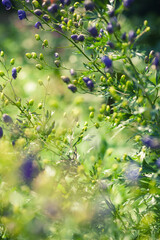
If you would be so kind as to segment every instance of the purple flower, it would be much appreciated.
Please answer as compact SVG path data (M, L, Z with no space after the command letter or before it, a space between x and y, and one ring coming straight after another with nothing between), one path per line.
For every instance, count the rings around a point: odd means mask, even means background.
M156 164L159 169L160 167L160 157L156 160Z
M3 136L3 130L1 126L0 128L0 138L4 137Z
M2 0L2 3L6 9L6 10L10 10L12 6L12 2L11 4L10 0Z
M52 4L52 5L48 7L48 11L51 13L56 13L58 10L59 6L56 4Z
M59 58L59 53L55 52L55 55L54 53L55 58Z
M97 27L90 27L88 30L90 34L94 37L97 37L98 36L98 32L96 28Z
M87 12L88 11L93 11L95 6L94 7L94 3L90 1L86 0L84 4L84 6Z
M160 65L160 53L156 53L156 55L154 59L153 60L152 65L154 65L157 70Z
M113 49L115 47L113 43L110 41L108 41L107 44L109 47Z
M90 90L91 92L93 90L94 86L94 84L92 80L89 80L86 84L86 85Z
M18 16L20 20L22 20L26 18L26 12L25 11L20 9L19 11L18 9Z
M136 34L135 33L132 29L129 33L128 37L130 42L132 42L130 43L134 42L134 40L136 36Z
M111 35L114 31L113 28L113 25L110 23L109 23L106 29Z
M74 35L71 35L72 40L76 42L77 40L78 42L78 35L76 34L72 34Z
M46 14L41 17L47 22L50 20L50 17Z
M63 76L61 76L61 77L63 81L64 82L68 84L70 81L69 77Z
M124 32L121 37L121 38L124 42L126 39L126 32Z
M133 2L135 0L124 0L123 3L124 7L129 8Z
M30 157L29 159L25 160L25 161L21 166L20 168L22 176L23 179L26 184L30 184L34 177L35 178L38 174L39 170L37 166L35 164L32 158Z
M7 114L3 114L2 118L5 123L7 123L12 124L13 122L12 118Z
M41 16L42 14L42 13L41 9L36 9L34 12L37 16Z
M137 181L140 174L140 167L135 163L129 163L129 164L125 172L125 176L126 180L128 180L132 182L133 182Z
M70 69L70 72L71 76L76 76L76 73L74 69Z
M12 75L13 79L16 79L17 77L17 71L15 67L13 68L12 69Z
M157 137L151 136L144 136L146 137L142 138L142 143L147 147L153 149L160 149L160 141Z
M74 94L77 90L77 89L75 85L71 84L68 85L68 89L70 89Z
M70 13L74 13L75 9L73 6L69 8Z
M113 17L115 13L115 10L113 9L108 12L109 17Z
M85 38L84 39L84 35L80 34L77 39L79 41L83 42Z
M66 5L70 5L71 1L72 0L64 0L64 4Z
M83 77L83 81L86 83L91 80L91 79L87 77Z
M35 28L40 29L38 28L42 27L42 25L39 21L35 23Z
M101 60L105 65L108 69L109 68L112 66L112 61L109 57L105 55L105 56L102 57Z

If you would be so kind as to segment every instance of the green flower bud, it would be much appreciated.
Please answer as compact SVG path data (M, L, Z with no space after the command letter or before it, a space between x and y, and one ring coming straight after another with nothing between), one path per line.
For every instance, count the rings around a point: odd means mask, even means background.
M44 59L44 57L42 53L39 54L39 59L42 60Z
M98 129L100 127L99 123L95 123L94 126Z
M38 109L42 109L42 105L43 107L42 103L39 103L38 105Z
M47 47L48 45L48 40L45 39L43 42L43 46Z
M59 60L55 60L54 62L57 67L60 67L60 61Z
M42 80L38 80L39 85L42 86L43 85L43 81Z
M89 106L89 110L90 112L94 112L95 110L93 106Z
M25 54L28 59L31 59L32 57L31 53L27 53Z
M37 0L33 0L32 3L36 9L37 8L40 6L38 1Z
M40 70L44 69L42 68L44 67L40 64L36 64L36 68Z
M33 59L36 59L37 58L37 54L34 52L31 53Z
M30 100L29 101L29 105L32 106L33 106L34 102L34 100L32 99Z
M147 26L148 25L148 21L146 19L144 22L144 26Z
M39 34L35 34L35 38L37 41L41 39L40 38Z
M2 57L4 56L4 51L0 51L1 58Z
M15 61L15 59L13 57L10 61L10 64L13 65L14 65Z
M22 69L22 68L23 67L19 66L16 68L18 74Z
M3 71L0 71L0 77L3 77L5 75Z
M94 118L94 112L90 112L90 113L89 117L92 118Z

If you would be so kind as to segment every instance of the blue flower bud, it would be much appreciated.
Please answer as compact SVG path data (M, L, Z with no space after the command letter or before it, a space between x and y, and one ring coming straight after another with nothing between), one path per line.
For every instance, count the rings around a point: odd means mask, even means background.
M92 80L89 80L86 84L86 85L90 90L91 92L93 90L94 86L94 84Z
M22 176L23 179L26 184L30 184L32 182L33 178L34 178L38 175L39 171L38 167L34 162L32 158L30 157L29 159L25 160L25 161L21 166L20 168Z
M22 20L26 18L26 12L25 11L20 9L19 11L18 9L18 16L20 20Z
M94 7L94 3L90 1L86 0L84 4L84 6L87 12L88 11L93 11L95 6Z
M87 84L87 82L91 80L89 77L83 77L83 81Z
M121 38L124 42L126 39L126 32L124 32L121 37Z
M73 6L69 8L70 13L74 13L75 9Z
M59 58L59 53L55 52L55 55L54 53L55 58Z
M156 55L154 59L153 60L152 65L154 65L157 70L160 65L160 53L156 53Z
M71 84L68 85L68 89L70 89L74 94L77 90L77 89L75 85Z
M53 13L53 14L57 12L59 7L57 4L51 4L53 5L49 6L47 10L51 13Z
M113 9L108 12L109 17L113 17L115 13L115 10Z
M12 75L13 79L16 79L17 77L17 71L15 67L13 68L12 69Z
M83 36L82 34L78 36L77 40L83 42L85 38L84 39L84 34Z
M153 149L160 149L160 139L156 138L158 137L150 136L144 136L146 137L142 138L142 143L147 147Z
M40 29L38 28L42 27L42 25L39 21L35 23L35 28Z
M66 5L70 5L71 4L71 0L64 0L64 4Z
M50 17L46 14L41 17L47 22L50 20Z
M3 130L1 126L0 128L0 138L4 137L3 136Z
M12 6L12 4L10 0L2 0L2 4L3 4L6 10L10 10Z
M111 23L110 23L109 23L106 29L111 35L114 31L113 26Z
M68 84L70 81L69 77L63 76L61 76L62 80L66 83Z
M108 40L107 44L109 47L113 49L115 47L113 43L109 41Z
M102 57L101 60L105 65L107 68L108 68L112 67L112 61L109 57L105 55L105 56Z
M156 160L156 164L159 169L160 167L160 157Z
M37 16L41 16L42 14L42 13L41 9L36 9L34 12Z
M135 33L132 29L129 33L128 37L130 42L132 42L130 43L134 42L134 40L136 36L136 34Z
M2 118L5 123L7 123L12 124L13 122L12 118L7 114L3 114Z
M133 2L135 0L124 0L123 3L124 7L129 8Z
M76 73L74 69L70 69L70 72L71 76L76 76Z
M72 40L76 42L77 40L78 42L78 35L76 34L72 34L74 35L71 35Z
M98 32L96 28L97 27L90 27L88 30L88 31L93 37L97 37L98 36Z

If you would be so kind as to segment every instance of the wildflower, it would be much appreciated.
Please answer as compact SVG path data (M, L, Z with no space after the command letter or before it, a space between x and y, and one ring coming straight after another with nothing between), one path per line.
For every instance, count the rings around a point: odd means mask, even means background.
M103 56L101 59L101 60L105 65L108 69L109 68L112 66L112 60L107 56Z
M34 12L37 16L41 16L42 15L42 11L40 9L36 9Z
M113 28L113 25L110 23L109 23L106 29L111 35L114 31Z
M97 37L98 36L98 32L96 28L97 27L90 27L88 30L88 31L93 37Z
M78 35L76 34L72 34L74 35L71 35L72 40L76 42L78 39Z
M6 9L6 10L10 10L12 6L12 4L10 0L2 0L2 3Z
M13 68L12 69L12 75L13 79L16 79L17 77L17 71L15 67Z
M160 141L157 137L151 136L146 136L142 138L142 143L147 147L153 149L160 149Z
M47 10L51 13L56 13L58 10L59 6L56 4L51 4L53 5L49 6Z
M20 20L22 20L26 18L26 12L25 11L20 9L19 11L18 9L18 16Z
M133 2L135 0L124 0L123 3L124 7L129 8Z
M136 36L135 32L134 32L132 29L129 33L128 37L130 42L132 43L134 40Z
M80 34L77 39L79 41L83 42L85 38L84 39L84 35Z
M77 90L77 89L75 85L71 84L68 85L68 89L70 89L74 94Z
M94 7L94 3L91 1L86 0L84 4L84 6L87 12L88 11L93 11L95 6Z
M4 137L3 136L3 130L1 126L0 128L0 138Z
M42 27L42 25L39 21L35 23L35 28L40 29L38 28Z
M3 114L2 118L5 123L9 123L9 124L13 123L13 121L11 117L7 114Z

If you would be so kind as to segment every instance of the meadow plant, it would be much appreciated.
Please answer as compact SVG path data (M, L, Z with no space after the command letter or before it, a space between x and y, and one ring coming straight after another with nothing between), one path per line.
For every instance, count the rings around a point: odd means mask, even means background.
M11 8L17 11L17 19L30 23L36 30L35 39L41 46L44 51L39 54L35 52L26 53L27 61L34 60L36 71L43 71L47 68L56 69L61 73L59 80L66 89L76 95L91 95L96 98L101 98L101 107L89 105L87 120L84 124L75 117L75 121L62 123L62 128L59 127L59 122L55 121L53 111L48 110L46 106L47 87L42 80L37 81L40 87L44 88L45 98L36 105L32 95L26 103L16 91L15 83L19 81L19 73L23 67L16 66L16 62L13 58L8 65L2 48L0 54L1 103L0 152L0 180L1 202L0 231L1 239L17 240L36 239L55 239L74 240L82 239L86 240L97 239L101 240L118 239L160 239L160 97L159 93L160 83L160 53L151 50L149 54L140 50L139 39L151 30L146 19L140 28L136 26L127 32L122 17L125 11L129 11L133 4L134 0L78 1L63 0L52 1L46 0L42 1L2 0L3 7L9 12ZM100 139L98 150L91 149L87 152L80 150L80 146L93 138L91 133L99 131L99 133L105 132L107 127L107 136L114 131L115 135L127 129L127 140L131 141L130 152L116 155L116 149L109 148L106 139ZM53 52L51 44L47 39L43 39L44 31L58 34L59 38L64 38L66 42L79 57L79 69L66 68L63 62L64 56L59 52ZM51 51L53 58L53 63L47 62L45 55L45 49ZM16 117L8 114L10 108L16 109ZM44 153L48 154L52 158L45 158ZM49 76L46 82L50 82Z

